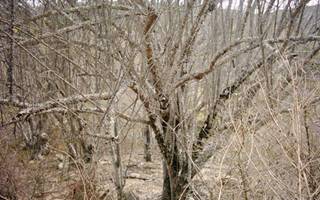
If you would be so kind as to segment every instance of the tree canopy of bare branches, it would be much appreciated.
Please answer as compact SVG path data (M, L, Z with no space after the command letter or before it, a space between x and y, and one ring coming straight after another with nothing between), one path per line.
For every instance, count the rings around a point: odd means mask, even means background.
M201 176L201 171L209 160L224 159L224 154L236 138L239 142L236 150L243 199L261 199L265 196L273 195L280 199L317 199L319 195L319 176L311 173L318 173L310 162L317 159L311 143L309 128L302 130L303 126L312 121L311 108L318 109L319 82L319 76L320 26L319 5L309 0L292 1L262 0L214 0L154 1L134 0L130 1L48 0L34 1L6 0L1 3L0 28L1 75L0 80L1 93L0 100L1 112L6 112L2 122L3 127L29 126L33 134L38 134L40 128L50 132L48 123L54 122L79 139L84 149L88 147L83 143L90 138L111 140L117 143L120 136L110 133L111 120L120 119L119 126L127 128L128 124L141 125L141 133L148 127L152 130L163 164L163 183L161 199L166 200L186 199L194 193L193 182ZM263 153L253 149L254 141L258 135L260 139L269 134L277 148L283 150L298 173L296 177L298 182L286 196L286 182L270 178L277 186L267 186L271 189L261 194L247 180L250 158L246 167L242 162L247 154L257 154L260 164L270 171L270 177L279 177L262 161ZM292 135L294 145L286 147L281 140ZM281 119L290 121L291 127L284 130ZM222 199L222 192L215 190L214 199ZM288 155L288 147L296 149L295 155ZM285 138L271 134L275 129ZM27 142L32 137L22 133ZM115 159L118 167L121 159ZM117 157L121 153L117 147ZM66 129L65 120L69 123ZM122 170L116 176L121 176Z

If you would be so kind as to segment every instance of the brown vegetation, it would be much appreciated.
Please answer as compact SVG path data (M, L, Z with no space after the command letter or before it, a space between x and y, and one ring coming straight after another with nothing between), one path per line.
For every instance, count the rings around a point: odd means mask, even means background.
M320 198L319 98L320 94L320 35L320 6L311 0L292 1L258 0L149 1L139 0L122 1L56 0L2 0L0 4L0 66L0 108L1 115L0 144L0 199L156 199L169 200L202 199L306 199L315 200Z

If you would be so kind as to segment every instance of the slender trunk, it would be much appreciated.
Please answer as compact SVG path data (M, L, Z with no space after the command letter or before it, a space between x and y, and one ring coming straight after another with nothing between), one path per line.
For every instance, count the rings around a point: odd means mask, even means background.
M8 40L10 45L10 48L9 48L6 61L8 66L7 71L7 78L8 94L10 99L12 99L13 93L13 70L14 66L13 61L14 41L13 42L14 28L14 0L9 0L8 7L9 12L10 10L10 19L8 32L9 36Z
M115 143L111 144L111 151L113 162L115 180L115 184L117 192L117 198L118 200L122 200L123 198L123 193L124 183L122 171L122 163L121 158L120 147L119 143ZM117 138L118 136L117 124L116 119L113 118L113 115L110 120L111 126L112 127L110 127L114 137Z
M144 139L145 137L144 144L144 158L146 162L150 162L152 161L151 154L151 136L150 132L149 127L147 124L144 131Z
M170 178L168 172L167 166L165 161L163 161L163 183L162 196L162 200L170 200L171 198L171 193Z

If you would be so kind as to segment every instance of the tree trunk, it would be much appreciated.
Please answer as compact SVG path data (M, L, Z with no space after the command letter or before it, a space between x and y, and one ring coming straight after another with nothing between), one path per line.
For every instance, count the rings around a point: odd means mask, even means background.
M170 178L168 172L167 166L165 161L163 161L163 183L162 196L162 200L169 200L171 199L171 195Z
M151 145L150 147L151 140L151 136L150 132L149 127L147 124L144 131L144 158L146 162L150 162L152 161L151 154Z
M170 170L169 171L168 168L164 163L163 170L163 187L161 200L185 200L189 191L189 188L185 188L188 186L187 175L187 174L182 175L182 173L180 176L178 171L172 171L172 166Z
M8 40L10 45L10 48L9 48L6 60L7 66L8 64L7 71L7 82L9 99L12 99L13 95L13 71L14 65L13 60L14 42L13 38L14 36L14 0L10 0L8 3L8 9L10 13L10 17L9 28L8 32L9 36Z
M163 164L163 181L162 200L185 200L189 191L188 184L188 164L184 160L182 163L178 155L178 150L176 142L173 142L174 144L172 155L173 155L171 160L169 164L164 161Z
M123 193L124 183L122 171L122 165L120 149L120 144L118 143L112 143L111 146L111 151L113 163L114 172L115 184L117 192L117 198L118 200L122 200L123 198ZM110 128L113 136L116 138L119 136L117 128L117 119L114 118L114 116L111 116L110 119Z

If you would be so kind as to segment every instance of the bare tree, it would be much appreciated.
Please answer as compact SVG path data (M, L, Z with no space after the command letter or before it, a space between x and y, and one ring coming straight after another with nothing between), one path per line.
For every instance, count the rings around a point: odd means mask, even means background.
M287 108L282 104L290 104L294 109L290 122L299 124L301 115L306 109L297 93L303 83L302 78L319 58L319 29L318 12L306 7L311 0L291 1L274 1L254 0L226 1L210 0L196 1L192 0L180 1L53 1L45 0L33 6L32 16L25 19L15 19L13 0L10 20L1 19L1 22L11 27L9 31L0 30L10 43L1 46L0 52L10 52L4 56L10 60L5 82L9 84L9 93L12 94L12 52L22 57L16 64L27 66L21 70L23 75L16 78L15 83L23 88L16 94L22 98L10 99L3 97L0 101L1 105L14 107L19 110L12 113L4 125L9 126L19 124L23 126L25 121L58 121L68 145L76 141L82 143L97 138L110 140L118 137L116 129L111 129L114 135L110 135L108 119L123 120L129 123L138 123L151 129L162 157L163 165L163 182L161 198L165 200L187 199L188 195L196 195L193 184L208 160L219 157L222 150L230 147L234 138L238 140L236 165L239 172L244 199L250 199L252 187L247 179L248 175L246 152L247 133L257 134L263 132L270 123L274 125L285 135L277 120ZM317 171L310 165L307 172L303 172L304 168L303 163L309 163L302 155L305 144L311 148L312 144L304 143L306 134L310 140L307 118L305 121L305 132L301 131L300 126L292 126L289 132L293 133L292 141L296 141L297 155L288 156L297 170L298 194L292 193L292 198L302 198L305 193L311 198L317 198L319 185L311 176ZM116 184L118 188L118 199L122 198L123 187L120 145L114 145ZM277 188L270 187L272 191L279 191L287 184L277 181ZM221 200L224 183L221 177L220 189L217 193L217 198ZM138 110L134 104L139 104L144 110ZM314 154L309 149L308 160ZM311 89L309 93L318 93ZM297 161L292 157L297 156Z

